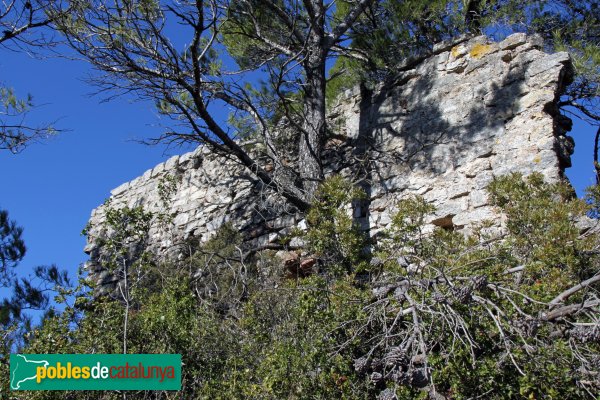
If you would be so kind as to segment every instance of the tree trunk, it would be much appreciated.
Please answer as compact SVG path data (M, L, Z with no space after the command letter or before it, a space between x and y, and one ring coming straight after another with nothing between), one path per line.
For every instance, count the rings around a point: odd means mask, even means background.
M323 35L316 31L309 43L309 54L305 62L304 68L306 75L305 92L302 130L299 146L299 171L305 193L305 200L311 204L318 185L324 179L321 157L322 148L326 132L326 118L325 99L326 77L325 69L326 51L323 45Z

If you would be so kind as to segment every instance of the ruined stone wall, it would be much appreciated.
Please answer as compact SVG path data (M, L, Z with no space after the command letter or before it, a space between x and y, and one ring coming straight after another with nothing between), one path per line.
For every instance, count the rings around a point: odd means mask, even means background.
M330 124L335 135L327 144L325 153L327 174L338 173L358 179L368 194L368 200L353 210L354 216L363 228L373 235L387 226L399 199L410 194L421 194L438 209L431 224L467 230L484 219L498 218L495 210L489 206L485 189L493 177L517 171L527 174L537 170L551 180L562 179L564 168L569 166L573 143L565 134L570 128L570 120L558 114L556 103L563 86L570 80L571 63L567 53L545 54L539 38L516 34L496 44L481 36L449 45L438 45L430 57L407 66L394 80L373 90L357 88L344 93L330 111ZM191 237L206 241L224 222L229 221L242 230L251 246L265 245L288 233L292 226L303 225L302 216L290 213L247 171L233 161L218 158L205 149L199 148L193 152L174 157L148 171L144 175L113 190L111 196L115 207L141 205L151 211L164 211L174 215L174 226L167 231L157 225L151 229L150 245L157 251L172 249L173 245ZM102 250L95 238L100 233L104 218L103 206L92 211L90 241L86 247L91 259L87 266L91 272L100 272L102 267L97 261ZM175 193L164 210L159 197L159 184L165 176L176 176L179 182Z

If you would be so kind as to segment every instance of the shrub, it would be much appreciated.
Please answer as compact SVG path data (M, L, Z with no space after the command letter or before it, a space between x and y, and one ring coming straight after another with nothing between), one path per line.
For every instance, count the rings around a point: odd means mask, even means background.
M319 191L315 207L308 213L307 247L321 258L322 273L295 280L264 281L259 268L277 268L276 258L264 257L260 264L240 255L238 245L241 238L232 226L225 226L214 239L200 246L184 268L165 268L161 282L141 297L131 311L128 336L129 352L181 352L185 364L182 397L188 399L369 399L478 398L593 398L599 389L600 331L598 324L598 236L591 231L581 236L576 226L577 219L584 217L590 206L571 196L566 185L544 183L542 177L514 175L497 179L490 187L491 200L507 216L504 236L486 237L439 229L425 235L422 225L433 209L420 197L400 201L390 229L371 245L374 256L370 266L363 246L370 245L353 221L348 206L362 194L338 176L327 180ZM45 320L32 334L26 352L120 352L123 329L123 303L105 298L91 299L81 319L68 311ZM113 399L118 395L108 392L65 392L62 398L85 399ZM162 392L129 393L128 398L165 399L170 395ZM55 398L44 392L28 393L14 392L14 398L43 399ZM361 268L372 270L369 276L355 274ZM209 295L207 287L218 288Z

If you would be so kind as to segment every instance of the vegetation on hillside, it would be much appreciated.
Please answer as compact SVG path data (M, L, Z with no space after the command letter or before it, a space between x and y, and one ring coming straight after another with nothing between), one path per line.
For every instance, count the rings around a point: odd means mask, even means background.
M21 351L33 353L120 353L125 346L130 353L180 353L183 357L183 390L177 394L166 392L128 392L126 397L133 399L334 399L467 399L479 396L492 399L517 398L594 398L600 388L600 280L599 237L596 229L581 233L576 222L597 206L597 197L591 196L588 202L574 198L566 184L546 184L539 174L523 177L517 174L495 180L489 189L491 202L507 216L503 235L484 224L469 235L445 229L424 232L424 222L433 209L418 196L399 201L391 227L373 242L357 229L347 211L361 192L339 177L328 178L317 192L317 200L309 215L309 228L301 235L306 244L305 255L317 260L305 274L291 277L281 258L269 250L247 256L239 233L228 225L185 260L164 265L148 257L120 272L139 284L129 285L129 293L95 298L89 294L79 297L75 306L44 319L43 324L30 332ZM60 399L120 399L124 395L113 392L64 392ZM141 210L113 210L113 216L129 216L129 229L143 228L148 215ZM13 399L56 399L57 392L10 392Z

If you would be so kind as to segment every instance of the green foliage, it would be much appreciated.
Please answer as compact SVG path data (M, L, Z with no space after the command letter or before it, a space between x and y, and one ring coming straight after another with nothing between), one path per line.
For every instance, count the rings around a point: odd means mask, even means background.
M140 206L129 208L130 207L116 208L111 206L111 200L109 199L104 203L105 209L106 227L109 231L109 236L104 244L108 246L112 249L118 249L115 253L122 255L125 250L123 246L130 242L134 242L145 238L148 232L153 215L145 210Z
M26 248L22 236L23 229L14 222L9 219L7 210L0 210L0 281L4 282L11 271L10 270L25 256Z
M355 86L359 82L363 82L369 86L377 83L396 72L398 66L411 57L424 54L432 49L435 43L456 36L466 30L464 16L461 11L462 2L443 0L430 1L420 0L399 1L386 0L376 3L372 10L360 19L350 35L352 40L351 49L368 57L354 58L342 55L336 61L329 73L332 78L327 87L327 99L330 105L342 91ZM339 15L344 15L348 2L341 2Z
M550 304L551 299L599 271L597 234L579 235L574 222L590 208L571 196L567 185L545 183L539 174L525 178L515 175L496 179L490 187L490 199L506 216L505 230L499 235L475 230L472 235L442 229L431 231L423 228L434 209L417 196L398 202L390 229L372 246L374 254L369 279L355 273L366 259L362 252L366 242L352 221L348 206L364 194L338 176L325 181L307 218L309 226L305 237L311 254L319 255L323 272L298 280L265 279L265 270L283 268L268 254L253 259L244 254L240 233L228 223L208 242L193 246L194 254L182 263L165 267L152 290L139 289L129 316L128 351L144 353L182 353L184 361L182 397L192 399L370 399L394 394L403 399L425 399L435 391L449 398L593 398L600 346L597 337L597 305L553 318L548 316L574 304L582 305L598 296L598 283L563 298L560 303ZM124 325L123 302L103 297L86 301L82 319L70 311L48 318L30 335L27 352L120 352ZM85 393L67 393L65 398L106 399L118 398L116 393ZM53 399L48 392L15 393L15 398ZM131 398L169 398L165 392L131 394Z
M33 275L17 277L14 270L25 255L26 247L22 237L23 229L9 219L7 210L0 210L0 288L9 288L12 292L11 296L0 300L0 327L10 332L17 326L17 335L8 335L4 337L4 345L10 342L15 345L21 344L17 336L22 335L28 330L30 323L26 310L48 310L50 303L50 298L47 292L54 291L60 296L61 289L71 286L66 271L60 271L55 265L47 266L38 266L32 269Z
M368 398L372 395L365 382L358 379L347 360L351 355L348 350L343 354L336 354L336 343L351 341L354 349L361 342L356 338L352 338L350 330L338 329L343 322L355 320L359 316L364 292L355 288L351 281L345 280L330 285L322 277L310 277L301 282L287 284L281 290L260 291L248 301L242 325L247 333L243 342L243 350L235 361L235 365L245 365L246 369L239 368L235 379L224 385L231 391L225 393L232 398L290 399L311 398L326 398L355 399Z
M365 256L365 249L369 241L352 216L353 212L352 205L357 206L359 201L365 198L365 193L338 175L327 178L316 192L316 198L306 218L309 227L305 236L309 249L327 263L330 273L346 273L359 271L364 268Z
M575 199L571 188L564 184L546 184L542 175L535 173L524 179L517 175L504 177L496 180L489 187L491 199L495 204L501 207L508 217L507 228L511 234L505 244L510 247L513 255L529 271L525 278L530 290L538 295L540 300L550 300L576 278L587 278L596 271L587 267L588 260L581 256L583 250L591 246L590 240L579 239L580 233L575 223L576 219L586 214L588 207L584 201Z
M112 206L112 200L108 199L104 204L105 222L96 240L106 249L101 257L102 266L119 280L123 279L131 273L131 269L145 268L152 256L145 250L151 223L155 215L145 210L140 206L131 208L127 207L117 208ZM90 226L82 233L91 234Z
M366 79L360 62L344 56L341 56L336 59L334 66L329 70L330 81L329 79L326 89L326 99L328 107L332 107L340 94L349 89L356 87L358 84Z
M398 209L392 220L392 226L390 232L394 237L396 242L405 242L409 246L414 247L418 246L414 239L424 236L422 230L424 226L426 216L430 214L434 211L434 207L426 202L422 197L413 197L401 201L398 205Z
M29 94L24 98L18 98L13 89L5 86L0 86L0 150L9 150L10 152L17 153L23 149L26 145L39 138L47 138L57 133L57 130L51 125L44 126L40 127L28 126L23 123L26 115L34 106L33 97Z
M8 213L4 210L0 210L0 290L11 291L10 297L0 298L0 398L8 397L9 387L9 355L20 350L28 343L32 328L30 311L39 311L50 317L55 314L54 305L63 302L65 297L69 295L71 284L65 271L60 271L55 265L47 266L38 266L33 269L33 275L17 277L13 270L25 256L26 248L22 236L23 229L8 218ZM50 293L55 293L56 297L51 301Z
M190 280L178 278L167 280L161 291L148 296L145 306L133 317L130 335L131 351L138 353L182 353L184 365L190 366L184 369L183 384L188 391L195 392L215 384L223 373L226 361L238 348L234 327L228 320L222 320L216 309L202 303L192 294Z
M249 266L244 263L244 254L242 250L242 234L228 222L219 228L216 234L207 241L199 246L193 243L189 245L194 248L192 256L186 262L189 268L194 270L193 291L205 302L221 313L237 315L241 301L245 300L254 282L251 278L257 274L254 266Z
M350 48L369 57L352 59L342 55L331 70L330 76L343 70L344 74L330 81L327 90L327 97L329 104L344 90L360 82L370 85L396 73L397 68L412 56L427 54L432 50L434 44L444 40L451 40L466 33L483 33L501 39L511 33L524 32L541 35L549 51L567 51L571 54L575 68L575 81L566 89L567 100L577 103L576 107L585 112L585 119L595 124L600 121L600 111L597 103L600 87L600 52L599 41L600 3L596 0L550 0L536 1L495 0L473 1L438 0L434 1L415 0L403 1L385 0L377 3L377 7L359 20L351 35L352 42ZM475 23L469 21L468 12L470 6L474 11Z
M157 188L160 201L160 206L163 211L154 216L157 218L162 225L167 227L171 225L176 214L169 214L165 211L170 208L171 201L173 196L176 192L179 181L176 175L165 175L159 180Z
M9 115L14 113L18 114L22 113L26 111L32 106L33 100L30 94L26 99L21 99L17 98L12 88L0 87L0 101L5 112L3 114Z
M589 205L590 209L588 213L589 218L598 219L600 218L600 185L594 185L587 188L585 194L585 202Z
M543 2L537 7L532 7L531 20L531 30L540 33L553 49L559 51L567 51L571 54L576 74L576 79L567 92L568 96L581 99L597 97L599 93L600 73L600 51L598 45L600 30L600 4L597 0L587 1L574 0L566 1L548 1ZM598 112L597 108L589 107L588 111Z
M372 315L390 315L388 322L381 321L382 327L376 330L375 339L397 335L396 339L372 349L373 354L385 359L393 348L405 343L403 351L413 358L426 352L428 365L432 372L430 379L438 392L459 399L481 396L488 398L585 398L594 390L581 384L596 370L587 363L598 358L598 343L580 342L573 348L576 333L558 334L563 328L545 319L544 315L557 307L549 303L557 296L598 272L599 266L597 257L590 257L590 252L598 244L598 236L581 236L576 226L577 219L584 217L588 209L584 202L573 197L567 184L546 184L541 175L534 174L526 178L515 174L494 180L489 188L491 201L506 215L506 232L500 236L484 236L476 231L474 236L468 237L456 232L440 230L424 235L421 231L423 219L432 211L422 199L408 199L400 203L390 231L382 242L377 256L384 261L383 281L390 289L380 292L387 304L376 308ZM380 373L397 374L396 383L408 382L419 370L419 365L401 364ZM584 302L587 296L596 297L597 290L592 289L592 293L574 292L569 302ZM400 388L399 393L406 398L420 398L418 393L409 388ZM594 311L582 315L579 323L595 320ZM392 321L405 328L396 330L386 328ZM592 356L585 360L576 358L580 351ZM411 346L410 335L420 337Z
M262 65L267 58L274 58L281 52L260 38L256 31L256 26L260 28L260 33L267 40L271 39L274 43L282 40L285 46L290 33L288 28L284 26L282 19L275 14L272 7L268 7L260 3L264 0L254 0L250 1L234 1L227 10L228 14L220 30L222 41L229 53L242 69L255 69ZM280 0L273 3L290 16L294 16L293 4ZM251 10L253 19L247 17Z

